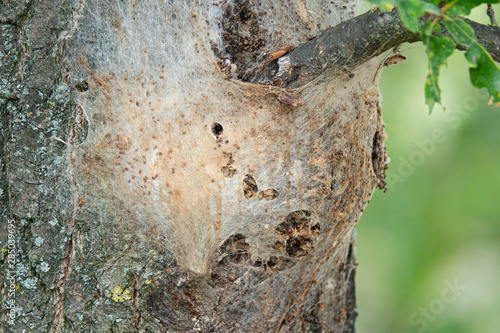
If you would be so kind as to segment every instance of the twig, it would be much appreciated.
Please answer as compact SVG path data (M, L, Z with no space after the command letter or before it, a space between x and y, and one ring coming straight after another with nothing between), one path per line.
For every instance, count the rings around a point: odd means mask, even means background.
M495 13L491 4L488 4L487 6L487 10L486 12L490 20L492 26L498 26L497 22L495 18Z
M252 83L265 84L277 79L281 80L284 88L295 88L301 86L315 78L328 69L346 67L351 69L388 50L406 42L413 43L421 40L419 32L411 32L403 24L396 9L390 12L378 10L370 11L322 32L315 38L300 45L280 58L264 64L261 71L252 79ZM487 50L495 61L500 62L500 28L481 24L465 19L472 27L480 44ZM426 21L422 18L422 24Z

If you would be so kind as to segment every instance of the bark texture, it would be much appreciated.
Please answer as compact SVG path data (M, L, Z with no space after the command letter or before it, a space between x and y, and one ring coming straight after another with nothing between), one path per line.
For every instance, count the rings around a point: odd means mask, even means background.
M1 244L8 250L8 219L16 224L15 313L13 324L7 322L12 311L2 306L1 332L307 332L353 332L355 319L354 274L354 228L375 187L383 187L386 158L378 81L381 58L370 59L348 69L331 67L288 90L279 81L266 86L238 80L251 81L266 62L287 48L298 46L327 28L355 16L354 4L326 1L163 1L31 0L1 2L0 98L1 120ZM3 305L11 302L8 252L4 251L1 272Z

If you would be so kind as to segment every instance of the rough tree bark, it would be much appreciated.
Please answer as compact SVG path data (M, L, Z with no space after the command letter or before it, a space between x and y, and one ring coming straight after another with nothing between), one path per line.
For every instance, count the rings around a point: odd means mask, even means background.
M1 172L0 176L2 265L2 311L1 332L353 332L356 317L354 287L354 229L376 186L383 189L386 159L378 82L378 75L386 57L383 52L403 42L419 40L402 26L396 13L370 12L359 18L353 1L201 0L113 0L10 0L0 2L0 48ZM484 39L492 50L498 50L498 40ZM18 253L12 266L12 248Z

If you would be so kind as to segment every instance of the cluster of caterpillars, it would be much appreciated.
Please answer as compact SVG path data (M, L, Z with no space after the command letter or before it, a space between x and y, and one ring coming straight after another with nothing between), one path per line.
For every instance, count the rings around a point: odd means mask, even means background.
M217 259L213 267L210 278L210 284L214 287L226 287L235 281L245 273L245 271L251 267L259 268L265 270L276 270L281 271L294 266L296 262L295 258L306 256L313 247L315 239L319 234L321 229L319 223L312 224L312 217L310 211L306 210L297 210L288 214L284 221L277 225L275 231L282 240L277 241L273 247L273 251L278 252L266 259L260 258L253 261L250 253L251 247L246 237L241 234L236 234L228 238L219 248L216 255Z

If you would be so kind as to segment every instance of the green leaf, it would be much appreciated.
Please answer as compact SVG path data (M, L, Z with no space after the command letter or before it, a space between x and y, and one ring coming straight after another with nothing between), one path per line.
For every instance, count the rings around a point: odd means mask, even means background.
M421 32L421 39L426 47L429 61L429 70L425 85L425 97L431 113L436 102L441 103L441 91L438 84L440 68L445 65L448 57L452 54L456 43L467 47L466 57L471 65L470 72L472 84L478 88L486 88L491 96L490 103L500 107L500 69L483 47L478 44L473 30L469 24L455 16L468 15L473 8L483 4L493 4L500 3L500 0L367 0L385 10L392 10L394 6L398 8L400 17L404 25L412 31L418 31L420 24L420 19L426 14L433 14L437 18L441 18L444 25L452 38L445 36L441 36L441 28L439 23L428 21L424 23Z
M419 18L427 13L438 15L442 15L438 7L432 3L421 0L394 0L394 2L397 7L399 11L400 17L404 25L409 29L416 32L419 28Z
M431 13L437 15L441 15L439 8L433 3L422 0L369 0L367 1L378 6L382 9L387 10L392 10L395 6L398 8L400 17L404 25L409 29L416 32L419 28L419 21L420 17L427 13Z
M495 4L500 2L500 0L446 0L445 3L451 5L444 11L448 15L456 16L463 15L469 15L472 9L482 4Z
M471 80L473 85L478 88L486 88L490 95L490 99L489 104L492 104L496 106L500 106L500 70L491 57L483 47L476 43L473 43L468 49L465 54L466 58L472 66L470 69Z
M465 54L466 58L472 66L470 70L471 81L474 86L478 88L486 88L491 96L490 102L498 107L500 104L500 71L498 67L491 57L484 48L477 43L477 40L473 31L469 24L457 18L444 17L443 23L454 40L459 44L467 46L468 50Z
M458 44L463 45L469 47L476 42L476 37L473 30L468 23L458 18L453 18L445 17L443 23L452 37Z
M441 91L438 83L440 67L446 64L447 58L454 52L455 44L451 38L447 36L436 36L431 33L434 31L438 31L440 30L439 26L426 21L421 33L421 37L427 51L429 64L429 69L425 85L425 96L426 102L429 106L429 113L431 113L435 104L441 102Z
M421 32L421 38L423 42L426 38L427 38L433 35L438 35L440 34L442 30L440 25L428 21L427 20L422 27Z

